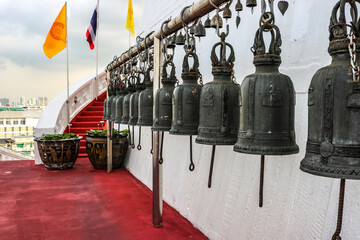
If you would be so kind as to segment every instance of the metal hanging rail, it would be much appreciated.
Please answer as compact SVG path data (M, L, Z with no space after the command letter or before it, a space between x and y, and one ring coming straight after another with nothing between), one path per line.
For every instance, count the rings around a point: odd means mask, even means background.
M203 16L207 14L216 9L210 2L210 0L200 0L189 8L184 11L184 21L187 25L192 22L198 18ZM111 71L137 55L145 49L145 38L141 43L138 48L135 46L131 47L126 53L124 53L114 61L109 64L106 68L106 71ZM165 37L183 28L183 25L181 21L181 16L179 15L172 19L169 23L165 25L166 27L162 30ZM152 33L146 42L147 48L150 47L154 44L154 38L161 38L161 30L157 30L159 31ZM225 3L231 0L212 0L213 4L218 7Z

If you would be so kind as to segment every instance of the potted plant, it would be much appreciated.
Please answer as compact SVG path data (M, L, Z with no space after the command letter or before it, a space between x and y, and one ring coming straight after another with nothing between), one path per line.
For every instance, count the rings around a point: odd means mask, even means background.
M100 170L107 170L107 129L104 130L91 130L87 131L86 138L86 150L90 161L94 168ZM112 161L113 169L121 168L126 156L127 151L128 147L128 141L127 136L129 132L127 129L122 131L118 131L114 129L112 136Z
M73 133L65 133L63 134L49 134L34 138L37 143L39 153L42 161L47 169L52 170L60 170L71 169L74 165L79 153L80 141L83 138Z

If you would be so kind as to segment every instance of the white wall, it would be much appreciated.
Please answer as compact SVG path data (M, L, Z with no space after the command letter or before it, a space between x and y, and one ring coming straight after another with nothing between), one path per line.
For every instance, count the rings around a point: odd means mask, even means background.
M292 77L297 94L296 113L296 140L300 148L300 154L280 157L266 157L265 169L264 202L263 208L258 208L258 197L260 157L236 153L231 146L217 147L213 176L213 185L211 189L206 188L210 162L211 146L193 144L195 167L195 172L188 171L189 159L189 146L188 137L165 134L163 174L163 192L164 200L178 211L211 239L220 239L224 240L241 239L330 239L336 227L339 180L314 176L300 171L299 166L304 155L307 136L307 89L311 79L317 69L330 63L330 58L327 52L328 42L328 25L332 8L337 1L333 0L289 0L289 9L284 17L276 10L276 22L282 32L282 64L279 71ZM260 8L256 8L253 16L248 8L239 14L242 19L238 30L235 25L234 3L231 7L233 18L229 20L230 32L227 41L233 45L236 53L235 67L237 82L241 83L245 76L254 72L253 56L250 50L258 24ZM138 32L144 31L144 35L153 30L157 30L162 22L171 15L175 16L179 14L183 6L190 5L194 1L158 0L148 2L141 26L138 27ZM347 180L342 234L342 239L360 239L360 201L358 197L360 186L356 181ZM142 150L130 150L126 166L137 178L150 188L152 184L152 157L149 153L151 147L150 128L142 128ZM210 56L210 49L217 39L212 28L196 47L200 62L200 69L205 83L212 80ZM177 75L180 80L181 65L184 54L182 47L177 47L175 57ZM138 127L135 127L135 143L137 144ZM166 225L166 215L164 221Z

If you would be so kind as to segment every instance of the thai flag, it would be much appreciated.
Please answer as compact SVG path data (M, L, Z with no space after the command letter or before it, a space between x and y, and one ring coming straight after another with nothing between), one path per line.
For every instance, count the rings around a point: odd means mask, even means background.
M94 49L94 44L96 35L97 23L97 17L98 5L97 5L94 11L91 19L90 24L86 32L86 37L89 44L91 50Z

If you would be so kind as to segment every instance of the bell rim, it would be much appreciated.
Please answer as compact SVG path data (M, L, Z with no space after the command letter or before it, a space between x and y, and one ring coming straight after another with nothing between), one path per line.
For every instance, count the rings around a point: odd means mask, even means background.
M275 152L264 151L261 151L257 148L259 147L250 146L251 149L254 149L254 151L250 150L246 150L243 148L235 144L233 149L235 152L247 154L256 155L269 155L274 156L291 155L299 153L299 146L296 144L292 146L282 147L267 146L273 151L276 150Z
M336 179L349 179L360 180L360 168L358 169L359 173L358 175L345 174L341 173L334 173L334 171L338 171L340 169L344 171L353 172L354 172L354 169L349 169L342 167L334 167L326 165L314 163L314 161L310 160L306 157L300 162L300 168L303 172L318 176L326 177Z
M225 139L228 141L224 142L223 140L221 141L216 141L216 138L210 140L214 140L214 142L210 142L209 140L211 139L207 138L208 140L203 139L203 137L198 138L200 137L198 136L195 140L195 142L199 144L210 145L215 145L230 146L235 144L236 143L236 139L235 137L235 141L229 140L228 140L229 138Z
M198 135L198 131L197 130L195 131L178 130L170 129L169 132L169 134L174 135L182 135L186 136L187 135L191 135L193 136Z

